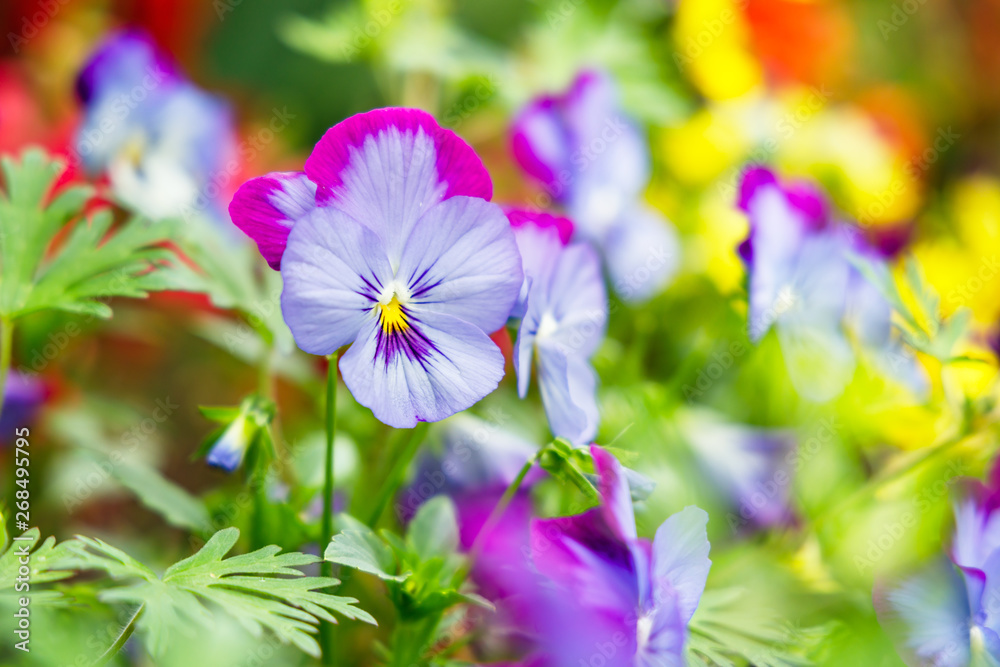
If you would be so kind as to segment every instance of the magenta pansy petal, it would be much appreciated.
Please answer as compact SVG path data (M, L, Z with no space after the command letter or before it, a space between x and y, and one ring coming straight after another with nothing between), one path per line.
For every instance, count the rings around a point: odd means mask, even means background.
M257 243L260 252L272 268L279 269L287 241L288 234L295 222L307 216L316 206L316 185L301 172L278 172L249 180L240 187L229 206L230 216L236 226Z
M507 220L499 206L478 198L458 196L441 202L427 209L414 226L403 250L397 273L398 278L407 284L411 302L423 310L431 310L457 317L490 333L503 326L519 293L523 281L517 245Z
M572 221L568 218L540 211L506 207L504 211L512 227L517 230L527 227L534 227L545 230L554 229L563 246L568 244L573 234L574 228Z
M669 588L677 592L677 601L681 617L686 625L694 613L703 592L711 564L709 557L710 546L706 530L708 515L705 511L692 505L668 518L657 530L653 544L652 575L651 583L655 591L661 588Z
M458 195L490 199L492 195L492 182L481 161L471 147L451 131L440 127L431 115L416 109L386 108L352 116L333 127L322 137L305 163L305 172L317 184L329 189L332 200L345 211L383 237L393 262L397 261L414 224L423 212L441 200Z
M344 381L358 402L371 410L380 421L397 428L411 428L421 421L438 421L470 407L495 389L503 375L503 354L482 330L464 321L445 314L419 310L409 314L405 331L387 333L375 316L364 324L357 341L342 357L340 365Z
M363 325L374 318L373 312L383 283L391 279L392 274L382 242L373 232L335 208L317 208L312 214L297 223L290 232L281 268L284 285L281 301L283 315L299 347L308 353L321 355L330 354L356 339Z
M615 457L597 445L591 445L590 450L596 473L600 479L599 488L603 500L602 507L605 511L606 520L614 527L620 539L625 540L631 540L637 538L637 532L629 487L621 465Z

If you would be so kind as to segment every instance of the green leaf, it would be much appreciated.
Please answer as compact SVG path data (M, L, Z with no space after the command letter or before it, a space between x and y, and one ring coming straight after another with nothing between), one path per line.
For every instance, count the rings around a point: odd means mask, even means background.
M211 528L211 518L203 503L185 490L164 477L155 469L141 465L123 462L114 468L114 477L133 492L147 507L164 517L171 525L197 533L205 533Z
M89 567L103 569L116 579L139 579L133 583L109 589L101 593L101 600L144 605L144 611L139 621L139 629L146 633L150 651L158 656L194 623L203 623L210 619L210 610L220 610L232 616L255 637L267 629L284 642L293 644L310 655L319 657L320 649L313 636L320 620L336 623L334 612L347 618L377 624L371 615L353 605L358 600L318 592L340 583L337 579L325 577L305 577L298 568L320 561L317 557L301 553L280 553L280 547L272 545L247 554L224 558L238 540L239 530L228 528L214 534L200 551L170 567L161 579L122 552L99 540L83 537L77 538L87 548L80 553Z
M333 537L324 554L325 560L343 565L377 576L383 580L400 582L405 580L410 574L393 574L397 569L396 560L391 548L366 526L345 530Z
M0 316L12 319L37 311L51 309L110 318L111 308L104 302L111 297L145 298L150 291L170 289L192 291L200 289L202 280L163 245L174 233L173 225L134 218L112 230L113 217L108 208L97 211L87 219L79 219L64 241L48 257L47 253L54 238L71 219L80 217L92 191L85 187L68 188L47 200L65 166L36 148L25 152L19 162L7 156L1 161L7 189L0 196Z
M54 537L49 537L39 545L40 533L39 528L32 528L19 537L14 539L0 557L0 602L6 602L10 598L25 596L30 596L33 603L38 602L51 603L60 601L63 597L59 592L51 590L38 590L37 585L65 579L74 575L74 546L72 542L65 542L57 544ZM29 552L30 556L28 564L29 574L21 580L27 580L30 586L30 591L17 591L16 587L20 576L21 558Z
M457 550L459 538L455 507L451 499L443 495L433 497L421 505L409 526L407 533L407 541L412 551L422 560L449 556Z
M704 593L694 616L689 624L689 638L686 650L687 665L692 666L717 665L721 667L750 664L760 667L805 667L813 663L807 656L829 632L829 627L814 627L804 628L776 623L766 614L762 614L757 605L745 604L745 596L741 590L729 588Z

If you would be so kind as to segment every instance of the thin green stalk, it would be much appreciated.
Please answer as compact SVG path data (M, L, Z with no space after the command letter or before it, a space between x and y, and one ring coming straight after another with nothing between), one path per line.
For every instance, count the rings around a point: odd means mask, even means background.
M92 665L92 667L100 667L111 661L115 656L124 646L135 631L137 622L144 610L144 605L140 605L114 642Z
M382 484L372 512L366 524L370 527L375 527L389 502L401 484L406 471L424 439L428 426L426 422L420 422L411 432L402 452L396 457L392 468Z
M527 475L549 446L545 446L532 456L522 467L518 474L508 486L475 538L463 565L458 569L452 579L453 586L460 586L470 571L482 549L487 535L494 530L514 497L520 488Z
M495 529L513 498L520 488L527 475L547 448L542 448L531 457L523 466L516 477L508 486L475 538L468 554L468 568L474 563L483 547L485 536Z
M4 318L0 323L0 414L2 414L3 397L5 395L6 383L11 363L13 335L14 326L11 320Z
M338 352L327 356L328 362L326 396L326 443L323 506L321 529L320 552L323 553L333 537L334 476L335 472L334 459L335 419ZM324 621L321 625L320 631L323 665L334 665L333 644L333 625ZM333 563L323 560L321 564L321 576L333 577Z

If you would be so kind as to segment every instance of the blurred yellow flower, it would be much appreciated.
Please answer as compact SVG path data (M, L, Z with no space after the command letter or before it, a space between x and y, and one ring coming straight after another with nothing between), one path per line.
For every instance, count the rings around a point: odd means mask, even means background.
M729 0L699 0L695 2L679 2L674 26L675 61L707 98L715 100L731 99L745 94L760 84L762 77L761 66L749 50L750 38L749 28L740 3Z

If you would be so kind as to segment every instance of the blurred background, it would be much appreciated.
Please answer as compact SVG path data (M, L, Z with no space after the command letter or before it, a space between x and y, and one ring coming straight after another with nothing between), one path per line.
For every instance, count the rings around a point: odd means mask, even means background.
M0 153L37 145L71 160L63 181L91 180L106 189L107 177L89 175L73 157L75 137L85 114L75 80L100 40L124 27L144 29L197 86L225 100L230 109L238 164L219 183L223 191L269 171L298 170L323 131L351 114L389 105L422 107L477 148L493 177L498 203L545 205L541 190L519 173L510 151L510 120L533 96L564 91L582 68L600 68L617 80L624 108L647 132L654 174L645 198L677 225L682 241L682 269L670 289L646 304L613 306L608 339L594 360L601 382L601 441L634 454L624 462L658 484L637 514L641 533L649 536L669 513L694 502L710 511L714 564L708 587L738 586L749 592L736 613L773 617L782 643L818 664L902 665L870 604L877 571L900 572L938 552L949 529L948 491L959 476L981 476L997 449L994 406L1000 307L1000 0L343 0L5 0L0 7ZM162 292L147 300L116 300L111 321L46 312L24 318L15 344L14 366L34 378L44 399L23 415L33 420L34 514L44 536L98 535L147 563L169 564L202 544L197 522L244 527L244 547L253 546L253 530L290 550L314 537L322 439L323 363L289 348L272 360L282 439L294 454L295 493L279 481L267 489L275 504L254 528L239 479L192 459L211 427L198 405L237 405L259 382L257 329L198 295ZM814 179L828 193L840 217L856 222L870 242L890 256L906 303L934 304L933 322L968 311L968 325L944 358L918 353L930 390L919 397L890 374L860 368L837 399L818 405L800 397L787 376L773 335L754 346L746 336L746 273L735 248L747 236L747 218L735 205L741 172L751 163L767 164L784 176ZM787 439L798 452L790 493L794 519L749 531L718 481L721 447L761 434ZM123 610L105 606L40 612L56 633L28 657L0 653L6 664L86 665L117 635ZM219 625L170 650L166 664L309 664L295 650L249 636L220 616ZM338 492L349 498L379 464L388 434L343 392L338 411ZM510 377L476 412L503 415L529 439L543 444L545 420L538 404L519 402ZM367 648L380 631L345 621L345 664L365 664ZM177 503L143 497L147 471L187 494ZM349 592L379 617L378 582L351 580ZM12 456L0 458L0 493L10 507ZM542 490L539 505L553 515L566 507L565 499ZM154 664L137 649L119 656L117 664ZM103 463L116 451L139 473ZM920 283L905 274L907 257L920 266ZM907 515L917 528L895 531Z

